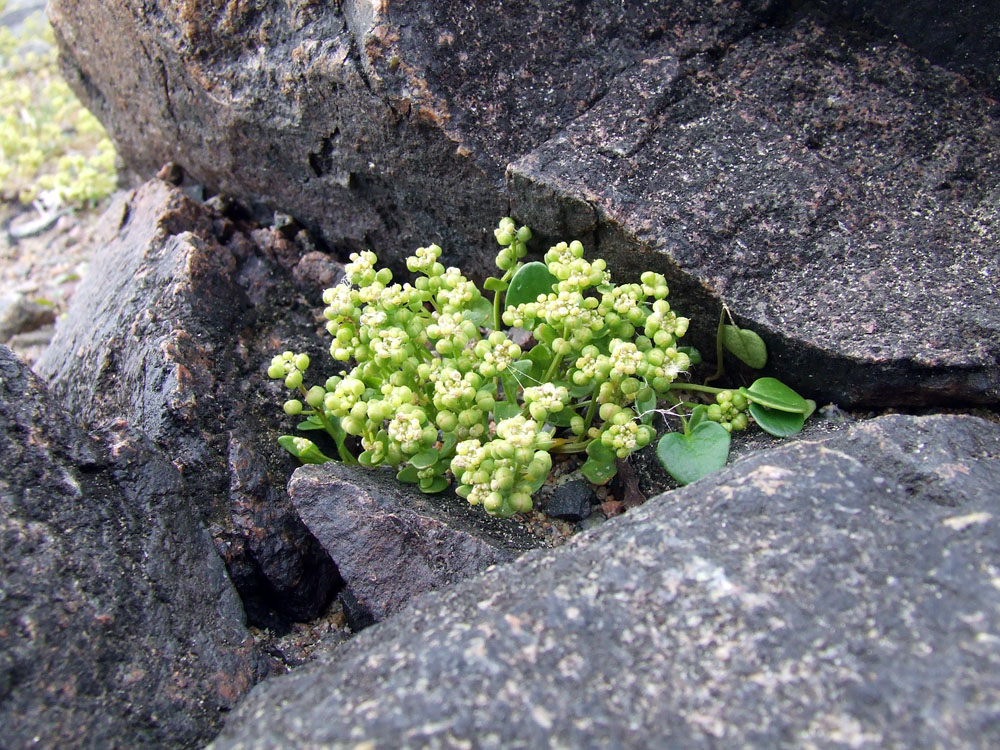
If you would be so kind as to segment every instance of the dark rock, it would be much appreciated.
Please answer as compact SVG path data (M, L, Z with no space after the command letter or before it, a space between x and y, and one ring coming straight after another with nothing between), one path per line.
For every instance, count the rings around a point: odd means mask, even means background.
M1000 235L994 209L1000 190L1000 109L957 76L934 67L896 44L877 44L802 22L786 32L767 29L734 43L718 61L707 58L650 57L612 82L606 96L552 139L510 167L512 210L545 236L580 236L596 255L614 259L625 277L650 266L667 274L673 306L693 319L690 340L706 351L719 315L718 298L724 299L739 322L761 333L770 348L769 371L816 400L850 405L997 403L1000 395L1000 308L995 304L996 250Z
M487 7L454 2L251 3L253 12L222 4L147 2L137 6L57 0L49 5L69 81L106 125L130 168L148 175L166 160L180 160L193 180L256 204L269 203L322 232L330 247L371 248L396 265L415 247L435 240L445 248L444 260L486 277L496 251L489 230L508 211L537 230L539 250L547 240L578 236L610 261L618 279L650 267L671 277L675 307L694 318L690 341L708 348L722 298L741 322L760 331L772 350L771 369L814 397L848 406L995 403L1000 399L1000 322L993 302L1000 139L997 103L956 75L934 66L892 40L881 42L869 33L875 26L905 37L940 61L996 83L996 0L960 5L911 0L895 3L705 0L598 2L509 0ZM819 29L810 19L859 23L864 33Z
M214 734L222 716L262 675L263 664L243 623L243 610L195 508L191 507L181 473L145 438L118 422L94 439L75 426L37 378L4 347L0 346L0 581L0 722L3 747L194 748Z
M278 259L292 263L293 251L281 237L262 229L253 235L266 241L263 250L242 232L233 236L231 246L221 246L212 234L213 214L163 182L151 182L116 203L104 217L112 234L92 262L48 351L36 366L70 410L89 425L121 417L150 436L184 473L194 506L210 528L253 623L280 629L289 621L312 619L326 606L340 581L331 560L299 521L284 489L293 464L273 442L281 425L280 398L263 373L271 350L283 343L274 339L274 325L300 325L303 335L311 329L313 319L295 312L290 274ZM243 286L249 266L259 269L252 302Z
M411 485L399 483L391 471L373 471L334 463L299 467L289 485L289 494L302 520L335 562L346 583L342 598L348 620L355 632L400 610L413 596L457 582L498 563L507 562L540 543L509 522L491 518L450 492L428 497Z
M542 509L547 515L564 520L576 522L586 519L591 513L591 506L597 499L592 485L584 479L577 478L563 483L555 487L545 500Z
M991 91L993 96L1000 94L1000 1L988 0L943 3L938 0L777 0L774 12L785 14L814 6L836 21L855 25L887 38L900 40L933 62L961 73L976 85Z
M573 747L996 747L1000 741L1000 597L996 561L1000 552L1000 424L960 417L886 417L816 441L801 441L756 454L683 489L659 497L553 551L535 552L447 590L419 597L405 611L356 637L329 659L255 688L213 745L214 750L308 746L479 747Z
M717 49L755 27L764 4L697 0L602 2L511 0L490 5L435 1L253 3L241 6L158 0L137 6L59 0L48 5L68 81L105 125L130 168L148 177L166 160L179 161L191 179L250 202L266 202L321 230L330 245L373 250L397 261L418 246L437 240L454 266L458 259L487 276L496 252L491 230L508 209L503 187L505 165L555 133L599 100L616 74L652 54L691 55Z

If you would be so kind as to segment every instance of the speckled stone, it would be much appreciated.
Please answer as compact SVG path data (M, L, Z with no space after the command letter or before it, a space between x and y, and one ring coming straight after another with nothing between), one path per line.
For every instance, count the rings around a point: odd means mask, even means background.
M717 747L992 748L1000 744L1000 440L1000 426L977 418L892 416L752 455L711 477L661 496L551 552L536 551L451 589L418 598L404 611L359 635L331 658L256 687L211 747L217 750L290 747L361 748L713 748Z
M44 386L5 346L0 346L0 728L0 744L5 748L161 748L198 747L215 733L222 717L267 669L244 625L242 608L209 536L190 503L181 473L148 439L118 422L94 436L86 434L46 391Z
M1000 399L1000 307L996 300L1000 238L1000 106L955 74L933 66L897 43L879 42L802 21L787 30L765 29L737 41L720 58L653 56L622 73L596 105L509 169L512 210L545 237L579 236L596 256L608 257L623 279L648 267L667 274L673 307L693 320L688 339L708 353L722 298L740 323L760 332L770 348L770 371L822 403L869 404L997 403Z
M193 506L209 528L253 624L282 630L291 621L312 619L324 610L340 582L335 567L298 519L284 488L295 463L274 441L290 425L279 407L288 392L265 377L268 359L288 346L313 354L318 368L330 358L320 337L313 334L312 308L303 313L296 305L291 269L298 260L296 246L271 229L219 232L220 217L166 183L154 179L115 202L101 219L100 235L103 239L49 347L35 367L70 411L89 426L121 417L155 441L184 472Z
M540 545L540 541L511 523L491 517L448 491L431 497L423 494L413 486L397 482L393 470L367 470L334 462L297 468L289 484L289 495L303 522L334 561L346 585L341 597L350 626L356 631L401 610L413 596L456 583L495 564L511 561L525 551Z

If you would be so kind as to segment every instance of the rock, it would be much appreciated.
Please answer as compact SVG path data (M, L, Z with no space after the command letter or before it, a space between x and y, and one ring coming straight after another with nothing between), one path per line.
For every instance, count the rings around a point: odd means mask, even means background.
M181 473L146 439L118 422L94 439L76 427L36 377L6 347L0 346L0 571L0 717L4 747L49 747L166 748L199 746L215 733L222 717L263 673L264 664L244 626L242 608L196 510L191 506Z
M569 521L581 521L590 516L592 503L596 502L596 496L592 485L584 479L578 478L558 485L544 501L543 510L549 516Z
M943 3L933 0L809 0L813 4L837 22L854 24L885 37L899 39L933 62L960 73L978 86L990 91L995 98L1000 92L1000 5L996 0L966 3ZM800 0L782 0L776 4L778 12L787 12L805 4Z
M803 22L786 32L762 31L733 44L722 59L653 57L621 74L601 102L510 168L512 211L546 236L581 236L594 255L617 259L619 270L634 274L648 266L661 267L671 286L671 304L692 319L691 342L713 341L721 297L739 322L764 336L770 351L769 371L818 401L850 405L996 403L1000 397L1000 308L995 303L995 254L1000 228L992 216L1000 191L1000 135L997 103L970 89L963 79L927 64L899 45L871 43Z
M721 299L728 303L740 323L759 330L772 350L771 370L818 400L858 406L996 403L1000 398L1000 321L993 301L1000 142L997 103L958 75L933 66L895 41L872 41L871 28L900 34L936 58L995 85L998 42L993 1L964 8L918 0L897 3L677 0L673 2L507 2L488 9L453 2L279 3L241 14L231 5L151 2L128 9L93 0L57 0L49 5L69 81L106 125L130 168L149 175L165 160L179 161L195 181L255 203L269 203L316 229L334 246L374 250L400 270L402 256L433 240L445 247L444 261L487 276L495 253L489 229L508 211L537 230L539 251L550 239L584 238L592 253L607 256L618 279L648 268L668 274L676 307L696 321L689 340L709 351ZM844 19L860 23L866 34L835 30Z
M340 583L334 565L298 519L284 488L295 463L273 442L284 425L279 388L268 381L264 371L272 349L311 331L313 318L297 311L289 268L280 266L279 259L294 262L293 251L261 229L254 235L271 242L263 250L243 232L233 232L224 246L212 234L215 216L169 185L154 180L115 203L105 216L109 238L93 260L49 349L37 364L37 369L73 413L90 425L121 417L156 441L184 473L194 506L210 529L252 623L281 630L290 621L312 619L322 611ZM276 337L275 326L301 326L295 335Z
M6 343L15 335L33 332L44 326L54 323L55 319L55 314L51 305L46 305L31 301L22 294L16 293L11 293L0 297L0 343Z
M350 747L664 747L996 747L1000 741L1000 642L1000 598L996 562L1000 553L1000 425L973 417L892 417L871 421L815 441L803 440L750 456L713 476L656 498L553 551L536 551L454 587L418 598L402 613L359 635L330 658L255 688L211 747L218 750L297 746Z
M720 48L753 27L763 14L754 3L677 0L671 2L585 3L563 0L542 3L514 0L486 7L454 2L257 3L251 13L227 5L157 0L139 7L111 6L100 0L56 0L48 8L69 83L107 127L127 165L148 178L167 160L180 164L192 180L252 202L266 202L321 230L331 245L373 250L398 262L419 245L437 241L447 252L442 262L467 265L488 276L496 252L491 230L508 209L503 186L505 165L555 133L602 97L611 78L654 52L690 55Z
M356 631L401 609L415 595L456 583L497 563L508 562L540 542L510 523L490 517L449 492L427 497L412 486L397 482L392 471L374 471L332 463L297 468L288 487L291 499L305 524L334 561L346 583L342 598L349 624Z

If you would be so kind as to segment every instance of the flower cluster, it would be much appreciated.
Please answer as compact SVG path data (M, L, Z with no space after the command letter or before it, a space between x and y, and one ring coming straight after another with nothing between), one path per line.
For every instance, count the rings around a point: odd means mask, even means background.
M559 243L546 252L545 263L523 263L531 231L504 218L494 233L501 247L496 263L503 276L486 281L492 300L458 270L440 263L441 247L421 247L405 261L413 283L395 283L391 270L377 267L374 252L354 253L345 268L344 282L323 292L331 356L350 369L308 389L301 380L309 358L288 351L274 358L267 373L301 395L286 402L286 413L305 416L304 429L324 429L342 450L347 436L357 437L363 450L356 460L365 466L396 466L400 480L416 483L425 492L441 491L454 476L458 494L498 517L531 509L533 495L549 475L553 452L588 452L584 475L603 482L615 472L614 461L650 443L655 434L650 422L658 400L691 362L676 341L687 329L687 319L674 315L665 299L669 290L662 275L645 272L638 284L612 285L604 260L586 261L581 242ZM282 445L305 460L320 460L318 447L288 438ZM526 349L500 323L531 332Z

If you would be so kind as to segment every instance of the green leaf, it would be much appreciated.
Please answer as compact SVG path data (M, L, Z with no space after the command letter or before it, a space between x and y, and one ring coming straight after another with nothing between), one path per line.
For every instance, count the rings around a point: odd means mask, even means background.
M804 420L808 420L816 410L817 405L815 401L811 399L806 399L806 402L809 408L807 410L804 416Z
M323 454L314 443L308 440L288 435L278 437L278 444L291 454L300 460L303 464L321 464L334 460Z
M320 430L325 429L323 425L316 416L311 416L307 419L295 426L297 430L303 431Z
M650 424L654 415L657 404L656 394L649 387L642 390L648 390L648 396L644 398L636 397L635 407L642 424Z
M566 427L570 426L573 417L576 413L570 408L566 407L558 412L549 412L546 419L547 423L560 427Z
M750 413L759 426L765 431L776 437L785 437L796 434L802 430L805 418L805 414L778 410L768 408L752 401L749 405Z
M703 405L699 405L694 408L688 418L685 433L690 435L697 425L705 421L707 417L707 406Z
M412 466L406 466L397 473L396 479L401 482L413 484L418 482L419 479L418 474L418 470Z
M609 461L593 458L590 458L582 465L580 470L584 477L590 482L597 485L603 485L612 479L617 472L617 463L613 460Z
M436 463L439 457L438 451L434 449L429 449L411 457L409 461L410 465L419 470L428 468Z
M493 306L490 300L484 297L479 297L472 305L464 310L463 317L478 326L489 324L492 328Z
M677 351L688 355L691 365L693 366L701 364L703 360L700 351L696 348L692 346L681 346L677 347Z
M806 400L793 390L776 379L768 377L756 380L749 388L742 387L738 390L749 400L772 409L789 412L804 414L810 409Z
M722 330L723 347L753 369L761 369L767 364L767 351L765 343L757 333L748 329L742 329L734 325L723 325Z
M511 418L521 413L521 408L516 404L512 404L506 401L497 401L494 407L493 415L496 422Z
M375 466L375 464L372 460L373 451L367 451L367 450L358 455L358 462L363 466L370 468Z
M580 386L571 383L567 385L571 397L575 400L579 400L583 397L592 394L596 387L593 383Z
M440 449L440 455L447 456L457 444L458 440L457 434L453 432L449 433L443 434L442 439L442 446Z
M730 433L717 422L702 421L691 430L690 435L677 432L666 433L660 440L657 447L657 455L667 472L682 485L689 484L722 468L728 459L731 439Z
M484 283L484 288L489 291L498 292L505 291L509 286L507 282L503 282L502 280L495 277L488 277Z
M435 494L440 492L447 488L449 483L444 477L436 476L430 479L423 479L418 482L418 487L424 494Z
M587 455L597 461L611 462L614 463L616 456L615 451L606 445L598 439L594 439L588 445L586 451Z
M532 363L531 376L537 379L541 378L547 370L551 363L553 358L553 354L550 348L544 344L537 344L524 356Z
M529 302L534 302L540 294L548 294L552 292L553 285L557 283L557 279L550 273L546 265L542 262L534 261L524 265L512 276L505 301L506 308Z

